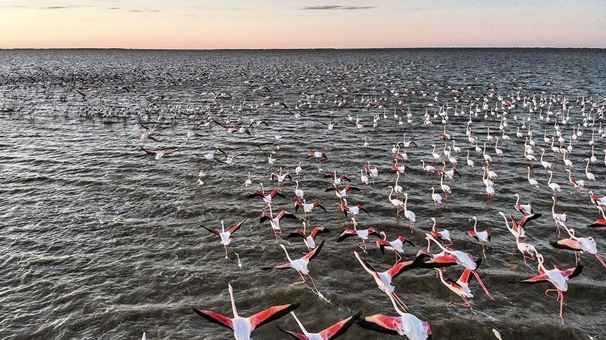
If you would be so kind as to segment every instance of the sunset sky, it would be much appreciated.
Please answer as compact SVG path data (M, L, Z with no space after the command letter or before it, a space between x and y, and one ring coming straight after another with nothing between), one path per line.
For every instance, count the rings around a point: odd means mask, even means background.
M389 0L351 1L339 0L323 1L253 0L245 1L223 0L55 0L0 0L0 48L132 48L155 49L296 48L453 47L577 47L606 48L606 0Z

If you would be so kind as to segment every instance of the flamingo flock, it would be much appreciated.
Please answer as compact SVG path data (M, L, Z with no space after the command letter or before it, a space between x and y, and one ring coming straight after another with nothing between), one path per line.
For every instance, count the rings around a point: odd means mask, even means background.
M288 94L277 90L284 77L295 77L281 67L265 78L252 74L248 65L238 70L244 91L222 89L219 81L208 83L214 88L201 94L205 104L174 107L157 98L132 121L131 154L139 166L172 173L185 164L201 179L185 178L184 185L196 195L201 231L190 235L198 241L201 273L211 267L225 271L233 318L219 313L230 306L223 300L217 309L206 299L224 293L205 276L206 296L193 296L191 313L201 334L232 338L212 323L231 330L236 340L282 336L298 339L383 338L382 333L418 340L449 333L446 320L458 318L486 322L486 331L476 338L502 337L493 306L525 311L526 306L511 301L517 294L532 296L539 309L558 310L545 316L553 322L568 322L563 311L581 309L572 293L564 303L565 294L589 273L606 271L602 254L606 221L606 166L595 157L606 144L601 126L606 100L523 88L501 93L496 86L433 86L419 76L403 86L390 74L374 75L365 70L298 74ZM250 318L238 315L232 285L242 292L239 301L249 299ZM365 77L380 77L382 86L362 87ZM264 293L268 303L251 308L253 297ZM544 292L557 294L558 307ZM144 193L161 191L141 184ZM329 80L338 86L328 89L322 83ZM576 312L571 323L583 323ZM241 221L227 228L224 221ZM396 256L382 256L387 249ZM143 336L151 339L152 329ZM293 283L293 274L302 279ZM583 209L584 214L568 212Z

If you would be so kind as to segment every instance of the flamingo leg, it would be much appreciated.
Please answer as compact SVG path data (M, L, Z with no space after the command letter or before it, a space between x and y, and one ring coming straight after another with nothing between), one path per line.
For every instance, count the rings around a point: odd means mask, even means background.
M225 251L225 259L228 259L228 250L226 245L224 245Z
M393 292L392 294L391 292L391 296L401 309L406 312L410 311L409 307L407 306L395 292Z
M482 244L482 247L483 257L486 258L486 247L484 242L480 243Z
M487 289L483 282L483 281L479 275L474 269L473 271L472 271L474 275L480 284L481 286L484 290L487 296L491 298L492 299L494 299L490 292Z

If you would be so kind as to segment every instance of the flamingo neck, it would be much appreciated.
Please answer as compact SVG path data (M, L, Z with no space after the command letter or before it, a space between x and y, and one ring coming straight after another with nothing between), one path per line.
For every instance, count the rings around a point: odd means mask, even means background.
M231 286L232 285L228 285L228 291L229 291L232 308L233 313L234 317L235 318L239 317L236 306L235 301L233 294L233 290Z

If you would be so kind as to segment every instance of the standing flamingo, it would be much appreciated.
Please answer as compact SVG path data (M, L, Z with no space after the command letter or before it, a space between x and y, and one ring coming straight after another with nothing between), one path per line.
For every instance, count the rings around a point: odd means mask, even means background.
M410 222L410 227L412 233L414 230L414 224L416 220L416 216L415 213L410 210L407 209L408 193L405 193L404 196L405 196L405 200L403 205L403 209L405 216Z

